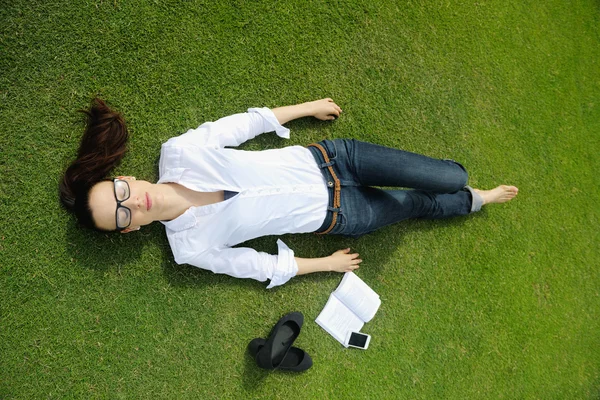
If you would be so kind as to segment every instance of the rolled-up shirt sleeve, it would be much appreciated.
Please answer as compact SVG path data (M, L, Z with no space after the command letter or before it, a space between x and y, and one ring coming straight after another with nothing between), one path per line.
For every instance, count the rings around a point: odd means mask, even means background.
M248 112L236 114L225 117L213 122L207 122L194 129L190 129L185 133L171 140L192 145L203 146L208 146L217 148L230 147L235 147L263 133L275 131L277 135L283 138L289 139L290 135L289 130L280 124L272 111L268 108L249 108Z
M227 247L213 248L198 254L193 255L190 259L175 260L179 263L185 263L217 273L226 274L238 278L251 278L263 282L270 278L271 282L267 287L269 289L284 284L297 274L298 268L297 264L294 258L294 252L280 240L278 240L278 255L273 255L263 252L259 252L250 248L233 248Z

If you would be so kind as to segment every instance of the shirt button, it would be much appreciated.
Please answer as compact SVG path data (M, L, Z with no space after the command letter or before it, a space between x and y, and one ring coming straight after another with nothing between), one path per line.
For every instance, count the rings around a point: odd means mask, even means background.
M327 184L329 187L333 187L334 185L335 184L331 181L328 181Z

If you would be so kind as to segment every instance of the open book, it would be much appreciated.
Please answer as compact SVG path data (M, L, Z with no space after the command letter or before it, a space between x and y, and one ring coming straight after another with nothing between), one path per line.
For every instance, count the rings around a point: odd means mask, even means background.
M335 291L331 294L327 303L322 311L316 319L316 323L319 325L341 343L347 347L344 342L348 332L354 331L359 332L365 323L371 320L377 311L381 303L379 295L372 290L368 285L352 272L346 272L340 284Z

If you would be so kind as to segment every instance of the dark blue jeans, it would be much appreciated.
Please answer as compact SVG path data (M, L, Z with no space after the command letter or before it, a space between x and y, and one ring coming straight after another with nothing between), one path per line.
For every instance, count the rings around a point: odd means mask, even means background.
M426 218L430 219L445 218L469 214L472 210L472 193L465 188L468 177L465 167L452 160L440 160L405 151L354 140L337 139L332 141L326 140L319 142L326 150L332 166L341 184L341 195L337 221L330 234L339 234L354 237L358 237L384 226L411 218ZM317 232L324 232L331 224L333 213L333 188L329 182L334 182L322 154L318 149L309 146L328 184L330 197L330 204L326 219ZM412 190L403 189L383 190L373 186L411 188Z

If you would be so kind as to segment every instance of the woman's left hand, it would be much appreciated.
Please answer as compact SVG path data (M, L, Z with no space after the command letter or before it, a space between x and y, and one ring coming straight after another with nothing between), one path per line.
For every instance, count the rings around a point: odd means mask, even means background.
M333 120L339 117L343 110L330 98L323 99L305 103L308 110L309 115L321 120Z
M330 271L343 273L352 271L358 268L362 260L358 258L360 254L356 253L350 254L350 248L337 251L327 258L329 266Z

